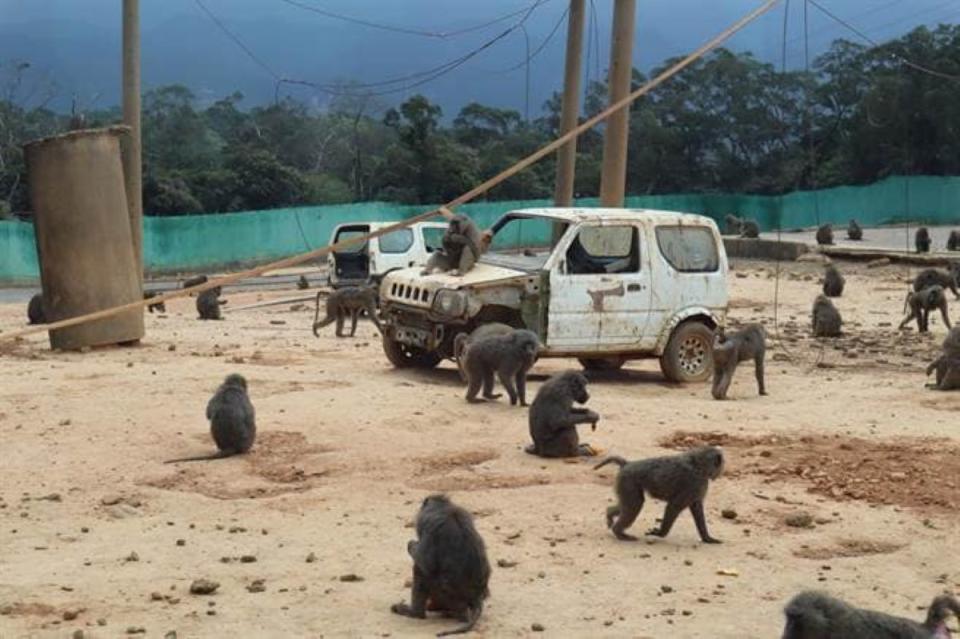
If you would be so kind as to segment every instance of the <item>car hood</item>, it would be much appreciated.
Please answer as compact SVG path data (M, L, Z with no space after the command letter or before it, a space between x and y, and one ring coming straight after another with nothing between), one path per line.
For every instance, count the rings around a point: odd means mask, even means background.
M488 284L530 275L522 271L481 263L477 263L465 276L455 276L448 273L435 273L428 275L420 275L422 268L418 267L403 269L389 273L384 279L384 285L396 283L409 284L414 284L420 287L433 290L442 289L456 289L463 288L478 284Z

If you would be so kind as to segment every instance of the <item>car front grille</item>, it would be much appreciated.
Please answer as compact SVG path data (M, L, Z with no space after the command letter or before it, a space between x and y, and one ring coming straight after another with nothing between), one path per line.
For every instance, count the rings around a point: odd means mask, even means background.
M415 285L394 282L390 288L390 298L397 301L419 304L429 304L431 295L429 290Z

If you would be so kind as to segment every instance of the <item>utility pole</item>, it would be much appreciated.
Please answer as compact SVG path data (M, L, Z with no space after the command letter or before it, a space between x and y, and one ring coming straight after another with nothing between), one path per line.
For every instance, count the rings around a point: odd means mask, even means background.
M122 56L123 116L124 124L130 127L130 133L123 146L123 159L126 190L135 262L139 271L138 276L142 289L143 257L143 217L142 184L140 52L140 27L139 0L123 0L123 33Z
M579 120L581 63L582 55L586 0L570 0L565 68L564 87L560 120L560 134L564 135L577 126ZM558 207L570 207L573 203L577 142L576 137L558 149L554 204Z
M611 115L607 120L605 132L600 197L601 205L609 207L622 207L624 202L629 128L629 117L630 107L627 106ZM609 88L609 101L611 105L625 98L630 93L632 70L632 50L635 28L635 12L636 0L615 0L612 34L611 59L608 82Z

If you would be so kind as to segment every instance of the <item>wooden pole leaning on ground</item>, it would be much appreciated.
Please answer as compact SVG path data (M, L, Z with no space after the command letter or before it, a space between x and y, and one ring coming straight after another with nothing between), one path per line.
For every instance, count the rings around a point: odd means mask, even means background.
M450 218L452 209L473 199L545 157L621 109L628 107L634 101L660 85L721 44L750 23L772 9L781 0L768 0L764 3L656 78L562 136L498 174L444 205L416 216L388 226L364 236L360 236L224 277L193 287L170 292L152 298L48 324L39 325L6 334L0 334L0 343L11 341L28 335L76 325L112 316L119 313L140 308L258 276L270 271L293 266L322 257L335 250L364 242L371 238L378 237L439 215Z

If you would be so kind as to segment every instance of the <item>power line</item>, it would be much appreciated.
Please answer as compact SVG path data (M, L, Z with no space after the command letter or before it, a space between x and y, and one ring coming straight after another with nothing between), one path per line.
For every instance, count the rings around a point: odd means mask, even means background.
M882 45L864 33L864 32L838 16L824 7L815 0L807 0L807 2L816 8L822 13L847 29L872 46L878 48ZM894 52L890 52L889 55L892 59L908 67L926 74L943 79L955 81L960 81L960 76L953 75L937 71L916 63Z
M528 64L542 52L554 37L562 25L569 14L569 5L566 10L562 13L560 17L546 37L536 49L531 52L528 49L526 57L524 60L508 68L495 73L508 73L514 71Z
M198 6L220 30L238 46L250 59L264 70L276 80L280 80L281 76L277 73L265 62L260 58L235 34L213 13L211 12L201 0L194 0Z

